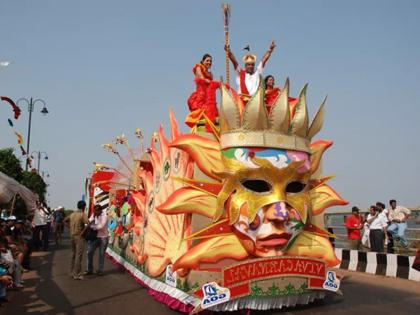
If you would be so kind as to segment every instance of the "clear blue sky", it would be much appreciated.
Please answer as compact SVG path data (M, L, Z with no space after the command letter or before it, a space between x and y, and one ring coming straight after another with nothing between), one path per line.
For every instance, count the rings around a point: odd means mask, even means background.
M213 72L217 77L224 75L223 28L219 1L112 1L2 0L0 4L0 60L11 60L9 67L0 67L0 94L14 98L27 97L43 98L47 103L51 115L43 118L38 109L33 118L32 149L49 152L49 161L42 161L41 167L50 173L50 199L53 206L64 205L71 208L84 192L84 179L92 169L92 160L115 164L114 158L100 148L100 144L108 142L121 133L131 134L139 126L148 138L161 122L167 123L169 106L173 107L179 122L183 121L187 113L186 100L193 88L191 68L206 51L214 56ZM274 38L278 46L267 66L266 73L274 74L280 84L289 75L294 95L307 81L310 112L314 112L324 95L328 94L326 122L320 137L334 140L335 144L326 154L324 172L337 174L332 185L353 204L365 207L375 201L393 198L408 206L420 205L420 1L362 1L232 1L231 47L238 56L243 46L249 44L260 57ZM7 123L8 109L0 108L0 147L15 146L15 139ZM25 107L22 115L16 126L26 137L28 113Z

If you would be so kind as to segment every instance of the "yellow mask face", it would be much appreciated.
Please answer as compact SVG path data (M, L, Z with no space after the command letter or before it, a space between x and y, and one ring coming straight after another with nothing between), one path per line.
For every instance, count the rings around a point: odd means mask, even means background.
M261 257L281 255L288 247L300 232L306 222L311 203L308 184L310 177L309 157L306 153L275 149L266 150L246 148L233 148L224 151L222 157L225 171L218 174L224 179L223 188L218 197L218 212L215 219L218 219L226 212L229 220L242 244L250 254Z

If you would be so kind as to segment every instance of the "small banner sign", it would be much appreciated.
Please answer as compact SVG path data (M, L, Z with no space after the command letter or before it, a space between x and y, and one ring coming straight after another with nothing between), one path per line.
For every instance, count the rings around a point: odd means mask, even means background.
M340 285L340 281L337 277L335 272L333 271L328 271L327 274L325 281L323 284L323 288L330 291L337 292L339 289Z
M172 272L172 265L168 265L166 268L166 275L165 280L166 284L167 284L173 287L176 287L177 283L177 274L176 272Z
M227 302L230 298L230 290L227 288L220 287L216 282L211 282L211 283L204 284L202 288L203 294L203 298L201 302L201 308L204 309L220 304Z
M275 257L271 258L266 258L248 261L224 268L222 272L223 276L223 287L230 287L247 282L251 281L290 276L303 277L313 279L320 279L325 280L326 274L326 267L324 262L320 260L308 258L288 257Z

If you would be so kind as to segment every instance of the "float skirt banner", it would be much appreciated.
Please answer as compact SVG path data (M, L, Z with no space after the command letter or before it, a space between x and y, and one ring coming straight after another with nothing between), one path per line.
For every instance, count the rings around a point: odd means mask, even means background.
M258 259L237 264L224 268L222 272L223 276L223 287L231 287L251 281L290 276L293 277L303 277L313 279L325 280L326 268L325 263L320 260L307 258L289 257L275 257L269 258Z

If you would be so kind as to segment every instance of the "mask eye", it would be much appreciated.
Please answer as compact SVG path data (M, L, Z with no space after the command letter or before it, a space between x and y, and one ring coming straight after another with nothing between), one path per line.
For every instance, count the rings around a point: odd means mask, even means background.
M258 214L257 214L254 220L249 226L250 230L255 231L261 224L261 220Z
M292 181L287 185L285 190L287 194L288 193L299 193L303 191L305 189L306 185L306 184L299 181Z
M261 193L270 192L272 188L271 185L271 184L264 180L256 179L248 179L243 181L242 180L241 185L244 187L249 190L257 193Z

